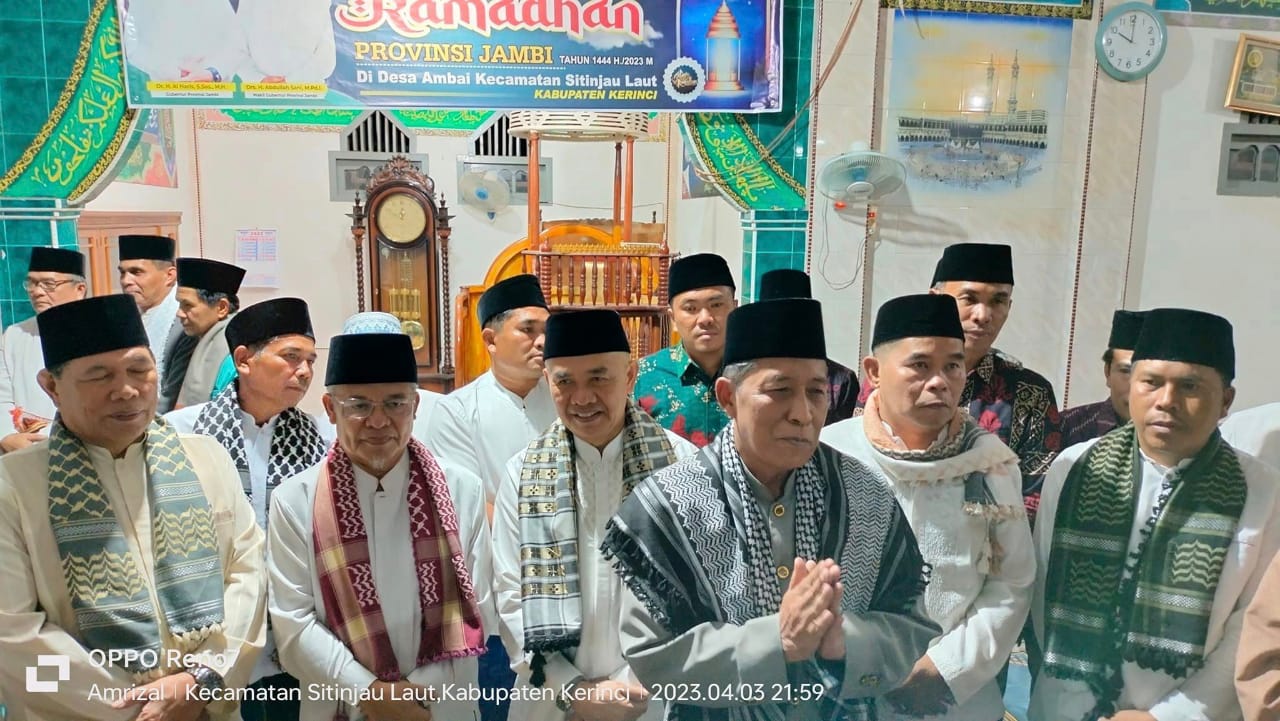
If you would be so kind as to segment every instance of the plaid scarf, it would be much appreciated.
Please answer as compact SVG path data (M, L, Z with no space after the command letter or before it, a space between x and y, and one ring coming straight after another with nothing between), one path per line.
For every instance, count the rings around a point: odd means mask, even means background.
M289 408L280 413L274 426L268 462L265 507L269 509L271 492L280 482L318 463L325 457L326 445L311 417L296 408ZM232 382L223 392L203 407L193 425L193 433L211 436L229 452L240 474L246 497L252 499L252 485L245 446L237 381Z
M768 528L735 445L736 424L731 422L710 446L637 486L632 497L610 521L603 545L617 572L658 623L677 636L704 622L742 625L749 620L778 612L782 595L775 573ZM846 613L864 614L871 609L907 612L924 590L923 568L915 543L892 494L874 473L853 459L821 445L812 458L792 475L796 495L795 554L802 557L838 559L844 591L842 607ZM779 721L787 717L787 704L770 703L713 709L670 702L666 719L682 721ZM817 701L816 719L875 719L873 699L841 700L825 694ZM829 677L816 662L795 667L791 682L827 682Z
M1096 713L1110 715L1121 690L1120 666L1123 660L1182 679L1203 665L1209 618L1217 585L1248 491L1236 453L1217 432L1185 468L1167 474L1150 518L1146 520L1137 552L1127 553L1143 473L1134 426L1131 422L1099 439L1069 471L1057 509L1046 579L1045 620L1045 671L1056 678L1083 680L1097 699Z
M557 652L571 654L580 642L582 626L576 509L577 485L574 460L574 439L561 420L556 420L546 432L527 447L520 476L518 509L521 546L521 580L524 650L533 653L530 683L539 688L545 681L545 654ZM629 399L622 433L622 499L626 498L638 482L676 461L674 450L662 427Z
M156 609L152 602L142 560L133 553L82 441L56 418L50 435L48 475L48 509L81 639L89 649L151 651L159 653L163 646ZM164 419L155 418L145 437L146 495L150 503L151 531L156 596L168 630L184 653L196 650L209 636L222 631L224 579L211 511L198 477L190 465L177 433ZM140 683L165 676L163 664L147 667L135 663L127 668Z
M339 443L334 445L321 469L313 506L313 538L321 596L329 626L360 663L383 681L398 681L402 678L384 619L370 561L368 533L364 523L352 462ZM418 440L411 440L407 449L410 461L407 501L410 514L414 572L418 582L418 601L422 617L416 666L484 653L485 637L470 573L464 558L456 513L443 471L431 453Z

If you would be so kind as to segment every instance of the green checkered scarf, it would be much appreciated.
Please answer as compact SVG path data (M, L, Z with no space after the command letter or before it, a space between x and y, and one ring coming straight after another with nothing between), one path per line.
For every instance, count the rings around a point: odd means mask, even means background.
M90 649L152 651L159 655L162 645L158 620L142 560L133 553L82 441L56 419L49 439L48 509L79 631L84 644ZM199 481L172 426L157 417L145 437L146 484L151 514L151 544L154 554L155 592L168 630L184 653L196 650L209 635L220 632L223 621L223 575L210 508ZM148 667L136 664L128 669L140 682L164 676L164 665Z
M1142 475L1135 426L1130 423L1103 436L1069 471L1057 509L1046 579L1044 650L1045 671L1053 677L1086 681L1104 711L1119 695L1119 666L1122 660L1181 679L1203 665L1209 618L1218 581L1246 499L1247 487L1236 453L1216 432L1188 465L1167 475L1136 554L1127 553Z
M580 642L582 627L577 527L574 437L559 419L542 436L532 442L525 452L518 490L518 522L521 543L520 556L524 651L533 652L531 683L542 686L545 654L556 652L572 653ZM622 477L618 479L624 500L638 482L677 461L675 452L663 428L633 401L628 401L622 436Z

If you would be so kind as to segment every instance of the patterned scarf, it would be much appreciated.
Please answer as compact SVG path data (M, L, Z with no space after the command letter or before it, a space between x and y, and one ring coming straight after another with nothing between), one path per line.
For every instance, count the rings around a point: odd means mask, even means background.
M768 528L735 444L736 425L731 422L712 444L693 457L668 468L635 488L632 499L610 521L602 547L627 585L658 623L678 635L703 622L742 624L752 619L778 612L782 595L775 573ZM925 589L919 552L893 496L875 474L851 458L822 445L814 455L789 481L796 484L795 554L804 558L838 558L844 591L843 611L860 615L872 608L906 612ZM730 708L705 708L675 703L667 705L667 718L683 721L779 721L788 715L785 704L746 705ZM819 701L821 719L875 719L875 706L871 699L841 700L824 695ZM823 678L823 672L805 671L807 681ZM893 588L880 587L881 578L890 578Z
M1217 585L1248 491L1236 453L1217 432L1186 467L1168 474L1135 554L1127 552L1143 474L1134 424L1130 423L1104 436L1075 463L1067 477L1057 511L1046 581L1045 618L1045 671L1056 678L1083 680L1097 699L1099 714L1110 715L1121 690L1120 666L1123 660L1182 679L1203 665L1209 618Z
M289 408L279 414L272 435L266 483L266 508L270 508L270 497L273 490L282 481L318 463L325 457L326 445L311 417L296 408ZM229 452L241 476L245 494L252 500L252 484L245 447L237 379L203 408L196 419L193 428L193 433L212 436Z
M351 460L340 444L334 444L321 471L313 505L313 538L321 595L329 626L360 663L381 680L391 682L402 679L383 615L370 561L368 533L364 523L358 489ZM408 444L410 464L407 500L410 515L414 570L418 583L418 601L422 618L419 647L415 663L417 667L449 659L480 655L485 649L485 635L473 585L460 542L458 520L443 471L431 453L416 439Z
M88 648L161 652L163 643L142 560L134 555L82 441L56 419L49 439L48 502L51 523L81 637ZM168 631L184 654L196 650L209 636L222 632L224 580L211 511L202 487L171 425L156 417L144 440L147 494L150 506L155 591ZM140 684L166 675L163 664L147 667L136 663L127 667Z
M582 627L578 551L574 438L559 419L543 435L532 442L525 453L520 477L518 510L521 545L521 584L525 650L533 653L531 683L540 688L545 681L545 654L557 652L572 654L580 642ZM630 399L622 432L622 499L626 498L638 482L675 462L676 456L663 428Z

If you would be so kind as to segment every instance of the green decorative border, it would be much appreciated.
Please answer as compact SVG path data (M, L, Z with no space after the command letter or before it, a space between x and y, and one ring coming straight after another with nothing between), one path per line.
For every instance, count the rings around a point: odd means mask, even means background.
M1045 3L996 2L989 0L880 0L880 8L912 10L924 10L1032 17L1091 19L1093 15L1093 0L1083 0L1077 5Z
M215 130L247 130L333 132L343 129L360 116L363 110L321 109L226 108L214 111L200 111L200 128ZM409 110L387 109L410 130L422 134L455 135L468 135L482 128L495 115L493 110Z
M741 115L720 113L712 114L684 114L681 120L681 128L699 161L715 177L709 181L742 210L803 210L806 206L806 194L802 185L781 167L772 155L764 153L765 145Z
M74 198L84 193L109 168L130 134L137 111L127 108L124 86L124 69L118 22L115 13L107 11L112 0L96 0L90 13L70 76L49 116L31 144L0 180L0 194L17 197L41 197Z

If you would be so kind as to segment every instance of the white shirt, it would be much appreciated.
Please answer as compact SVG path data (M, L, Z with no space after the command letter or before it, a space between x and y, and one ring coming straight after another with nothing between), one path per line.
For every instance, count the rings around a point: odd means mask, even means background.
M289 83L323 83L332 73L336 64L336 47L329 0L240 0L237 16L248 44L249 60L241 70L246 82L258 82L265 76L281 76Z
M821 441L879 471L878 476L894 493L916 536L924 561L933 567L924 602L930 618L944 631L927 652L958 702L946 715L930 717L950 721L995 721L1002 716L1005 707L996 679L1023 628L1031 601L1036 565L1030 529L1024 515L994 522L996 539L1002 551L997 570L991 568L990 520L965 513L965 477L935 481L901 478L893 472L927 464L895 465L894 459L879 453L867 438L863 427L864 417L858 416L823 428ZM1016 456L1009 452L1007 461L995 464L983 475L997 505L1022 509L1021 478ZM880 716L887 719L908 718L895 715L887 703L879 705ZM989 442L1002 444L993 435Z
M1236 451L1247 483L1247 499L1227 554L1214 599L1205 646L1208 651L1203 667L1184 679L1176 679L1162 672L1143 669L1131 662L1122 665L1123 685L1116 708L1146 710L1159 721L1229 721L1242 718L1233 682L1235 659L1245 608L1251 600L1270 561L1280 547L1280 525L1276 521L1280 473L1250 455ZM1065 479L1072 465L1098 440L1094 439L1065 449L1052 464L1045 478L1034 534L1039 565L1032 614L1037 633L1043 638L1045 578L1056 513ZM1082 682L1057 679L1042 673L1035 686L1029 710L1030 721L1078 720L1094 706L1094 698ZM1167 470L1142 455L1142 479L1129 547L1131 552L1137 547L1140 531L1152 512Z
M1224 439L1235 448L1256 457L1274 468L1280 469L1280 401L1233 413L1227 417L1220 427Z
M227 0L130 0L128 12L123 14L121 33L129 64L149 74L152 80L182 80L181 71L198 72L210 68L217 69L223 82L231 82L246 61L247 51L243 32L235 11Z
M45 366L36 318L32 317L5 329L0 343L0 412L4 414L0 421L0 436L14 432L9 413L16 407L51 421L57 411L53 402L37 382L37 375Z
M428 420L427 445L439 457L445 458L476 474L483 481L488 503L494 503L508 460L546 430L556 420L557 415L545 377L523 398L503 387L490 371L442 399Z
M427 446L428 425L437 405L446 395L418 388L417 393L419 404L414 419L410 435Z
M547 655L545 688L557 691L578 676L636 682L622 654L619 633L622 608L622 583L600 551L606 525L622 502L622 434L618 435L601 452L586 442L576 442L578 561L581 591L582 636L573 663L561 654ZM494 511L494 593L502 639L517 675L516 686L529 687L529 663L523 648L523 621L521 599L520 538L517 495L524 454L522 450L509 459ZM521 699L517 693L510 706L509 721L562 721L568 716L557 708L553 697L545 701ZM691 443L665 430L677 458L684 458L698 452ZM662 705L653 702L641 719L655 721L662 718Z
M158 377L163 377L164 365L169 336L174 330L174 325L178 323L176 316L179 306L176 296L176 285L168 293L163 301L142 313L142 319L148 338L149 344L155 358Z
M326 625L327 614L320 593L312 530L314 501L321 468L319 464L282 483L276 490L269 527L267 564L270 593L268 608L282 666L300 681L302 692L301 721L331 721L337 703L308 697L310 685L365 689L377 678L361 664ZM422 623L416 578L411 572L413 555L407 494L409 462L407 453L380 481L358 467L354 470L369 544L370 563L389 638L401 671L411 683L436 688L438 696L446 684L455 691L474 688L478 682L478 657L449 660L414 668ZM470 473L442 461L458 521L458 531L487 635L493 624L490 539L479 482ZM472 701L445 700L431 706L434 719L468 721L479 719L478 705ZM347 708L352 721L364 718L357 708Z

